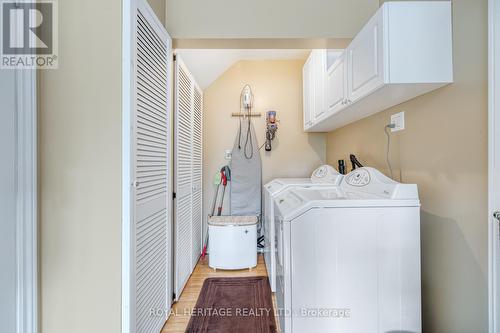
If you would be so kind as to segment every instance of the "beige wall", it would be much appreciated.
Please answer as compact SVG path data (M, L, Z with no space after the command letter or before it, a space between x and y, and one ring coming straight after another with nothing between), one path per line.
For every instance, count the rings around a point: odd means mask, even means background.
M453 0L454 64L455 80L453 84L332 132L327 137L327 161L336 165L338 159L347 159L349 153L355 153L365 164L378 168L387 173L385 158L386 137L383 130L393 113L405 111L406 127L404 131L392 134L391 157L398 179L400 174L403 182L418 184L422 206L421 215L423 318L424 332L449 333L487 332L487 99L487 1Z
M161 21L165 27L166 25L166 0L147 0L147 1L153 10L160 21L160 23Z
M254 112L260 112L264 116L253 119L259 146L265 142L265 118L264 113L269 110L276 110L280 123L276 138L273 142L273 148L272 152L266 152L262 147L261 154L264 184L274 178L279 177L308 177L315 167L322 163L325 159L325 134L305 134L302 129L302 67L305 60L261 60L259 61L240 61L230 68L204 91L203 140L203 162L204 166L203 177L204 217L209 214L214 191L213 180L215 172L228 162L224 158L224 149L232 150L238 127L238 121L236 117L232 118L230 113L239 111L239 100L241 90L246 83L250 84L254 93L255 105ZM225 196L225 202L229 203L229 196Z
M41 333L119 333L121 326L121 63L121 0L100 1L96 0L59 0L59 69L39 71L39 165L40 215Z
M282 0L278 1L260 0L249 1L243 0L213 0L209 1L189 0L167 0L167 28L174 38L295 38L299 37L306 38L328 37L333 38L352 38L377 9L379 4L379 0L338 0L334 1L316 0Z

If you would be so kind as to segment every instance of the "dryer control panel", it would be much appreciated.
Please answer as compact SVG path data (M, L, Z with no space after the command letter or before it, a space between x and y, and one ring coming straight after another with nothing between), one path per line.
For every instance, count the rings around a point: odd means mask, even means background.
M329 165L323 165L319 167L312 173L311 178L311 182L314 183L328 183L333 185L337 185L341 182L342 176L336 169Z
M356 186L360 187L365 186L369 184L371 180L370 173L365 169L357 169L350 173L346 176L345 181L348 184L352 186Z

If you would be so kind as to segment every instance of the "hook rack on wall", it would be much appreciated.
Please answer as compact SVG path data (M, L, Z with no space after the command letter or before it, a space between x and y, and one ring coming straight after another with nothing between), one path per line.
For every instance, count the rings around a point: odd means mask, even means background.
M249 117L247 116L254 117L261 117L261 113L252 113L249 115L245 113L232 113L231 116L234 117Z

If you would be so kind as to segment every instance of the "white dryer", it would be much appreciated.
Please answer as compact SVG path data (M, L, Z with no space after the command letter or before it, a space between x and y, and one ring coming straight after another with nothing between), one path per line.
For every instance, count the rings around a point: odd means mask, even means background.
M396 183L373 168L360 168L346 175L339 188L307 189L295 188L283 192L275 198L275 225L278 243L276 267L277 276L276 295L281 331L287 333L327 332L350 333L421 332L420 245L420 204L416 185Z
M264 185L264 195L263 216L262 233L264 236L264 258L268 274L269 281L272 292L275 292L276 281L275 256L276 251L274 229L274 206L273 201L276 196L284 191L293 187L299 187L304 188L316 186L320 187L324 186L328 187L340 185L343 175L339 174L334 168L328 165L322 165L313 172L310 178L281 178L275 179Z

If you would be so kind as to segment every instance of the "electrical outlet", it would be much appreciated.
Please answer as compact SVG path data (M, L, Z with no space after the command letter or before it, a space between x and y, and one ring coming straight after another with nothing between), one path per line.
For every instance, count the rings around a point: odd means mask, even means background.
M224 155L225 160L231 160L232 156L232 151L230 150L225 150Z
M391 119L390 123L395 125L392 129L391 127L391 132L393 132L400 131L405 129L405 124L404 111L403 111L396 114L391 115Z

